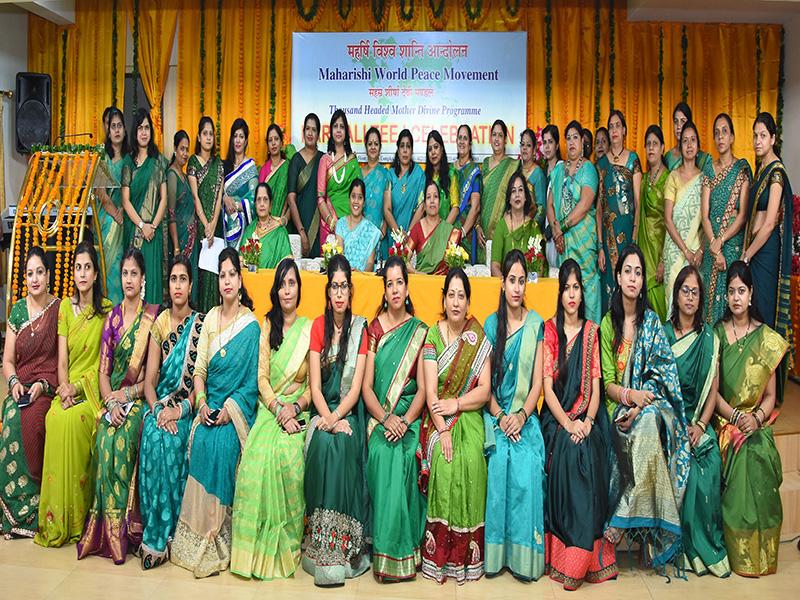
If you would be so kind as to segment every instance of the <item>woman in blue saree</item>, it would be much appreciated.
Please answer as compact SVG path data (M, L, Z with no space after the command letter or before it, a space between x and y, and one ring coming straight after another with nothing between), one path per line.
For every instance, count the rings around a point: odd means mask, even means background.
M188 475L171 552L171 562L191 571L198 578L210 576L228 568L231 554L231 521L236 475L240 454L255 418L258 399L258 368L260 329L252 311L252 303L242 283L240 262L235 249L227 248L220 253L218 283L223 302L206 315L198 344L194 378L195 397L198 408L189 436L188 449Z
M336 227L336 236L341 240L344 254L353 270L373 272L382 232L364 215L365 201L365 182L357 177L350 185L349 194L350 214L338 219Z
M249 128L245 120L238 117L232 124L229 141L227 158L223 163L225 172L223 190L224 212L223 225L226 244L230 247L238 247L244 230L255 217L255 201L256 187L259 182L259 174L257 166L254 160L246 156L249 136Z
M169 544L172 539L180 510L187 473L186 447L193 416L194 387L192 382L198 343L204 315L194 312L189 304L193 279L190 261L180 254L173 259L168 276L170 307L159 315L151 330L144 390L149 409L144 418L139 457L140 506L143 526L141 553L142 569L150 569L162 564L169 556Z
M365 185L365 203L363 211L365 217L381 231L381 239L385 238L387 228L384 216L384 205L387 201L391 204L391 198L389 190L389 171L379 162L382 143L380 132L376 127L370 127L365 136L365 143L367 162L361 167L362 179ZM375 257L384 260L385 256Z
M418 206L422 203L425 183L425 174L421 167L413 161L413 138L411 132L405 128L398 136L396 153L389 172L390 195L384 205L384 215L389 232L401 229L408 234L414 223L412 218ZM392 244L392 237L388 234L383 240L381 251L382 256L388 256L388 250Z
M451 168L451 178L455 177L458 185L459 205L459 214L456 220L456 227L462 228L462 244L470 256L473 263L477 256L478 239L475 230L475 225L479 220L482 189L482 176L480 164L474 161L472 154L472 130L467 124L461 124L457 132L457 157Z

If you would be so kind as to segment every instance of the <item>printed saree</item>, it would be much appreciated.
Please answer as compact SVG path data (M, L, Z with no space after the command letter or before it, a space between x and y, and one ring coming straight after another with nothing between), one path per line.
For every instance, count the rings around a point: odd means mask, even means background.
M523 224L512 231L509 231L505 218L501 217L495 230L495 236L492 243L492 255L491 259L492 263L502 264L507 253L513 249L518 249L524 253L528 251L528 242L533 237L539 236L544 243L544 237L535 219L527 219ZM538 274L544 277L548 276L549 272L545 257L543 273ZM541 251L544 252L543 246Z
M120 264L124 249L123 244L123 225L118 224L99 202L97 202L98 218L100 226L106 277L106 285L107 297L113 305L121 302L123 298L121 283ZM119 183L122 179L122 169L127 163L121 158L115 161L106 157L105 160L110 172ZM121 208L121 197L120 188L106 190L108 195L115 207Z
M451 179L455 177L458 183L459 205L459 214L454 225L459 229L464 227L471 207L473 193L482 194L482 180L481 165L471 161L460 167L457 161L451 165ZM474 228L462 242L470 257L471 262L475 262L478 252L477 235Z
M663 280L659 283L656 278L658 267L662 260L666 233L664 217L664 191L669 174L665 168L655 182L651 182L649 174L643 175L640 197L639 225L637 233L637 242L644 256L644 263L647 280L647 294L650 305L663 322L667 320L667 304Z
M365 271L371 255L374 259L373 265L378 261L378 249L381 238L381 230L369 219L364 217L354 228L350 230L348 218L339 219L336 226L336 235L342 238L344 254L353 270Z
M309 257L318 257L320 252L319 235L320 220L317 205L317 182L319 162L324 153L317 151L311 162L306 162L301 152L299 150L289 161L287 184L287 194L292 193L296 194L296 204L302 225L306 232L310 246ZM292 229L293 234L297 232Z
M187 175L196 179L198 196L206 219L210 222L213 216L214 209L219 190L223 184L224 172L222 161L217 157L212 158L202 165L197 156L193 155L189 159L187 166ZM219 295L218 284L218 274L200 269L198 281L193 286L198 288L197 309L202 313L207 313L217 304ZM199 244L205 244L205 234L198 219ZM222 219L219 221L214 236L223 237Z
M222 207L222 212L224 216L224 230L226 243L230 247L238 247L244 229L254 220L256 212L254 202L256 188L259 181L259 174L255 162L252 158L248 158L224 177L224 194L233 199L237 209L234 213L230 214ZM285 198L285 175L288 168L284 167L284 200ZM274 188L273 191L273 208L276 200Z
M411 252L416 252L416 271L425 274L446 275L448 268L445 262L445 253L450 243L458 245L460 241L460 229L456 229L444 220L441 220L433 230L426 237L423 230L422 221L418 222L412 229L407 244Z
M664 193L665 200L670 200L673 204L672 220L679 235L690 250L695 251L701 248L701 184L702 172L697 174L689 182L684 182L678 172L671 172L667 180ZM670 236L666 234L663 251L664 273L664 285L667 316L670 316L674 284L681 269L688 263L682 251Z

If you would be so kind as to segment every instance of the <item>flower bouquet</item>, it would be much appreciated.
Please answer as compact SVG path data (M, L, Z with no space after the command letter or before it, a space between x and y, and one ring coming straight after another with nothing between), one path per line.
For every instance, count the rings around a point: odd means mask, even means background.
M445 263L449 269L458 268L463 268L469 256L465 249L451 241L445 251L444 259Z
M249 271L256 271L259 263L261 252L261 241L257 238L250 238L240 248L240 254L242 259Z
M326 240L321 249L322 261L322 266L323 270L327 270L328 263L335 255L343 253L343 249L334 235L329 235Z
M545 264L545 256L543 252L544 240L541 235L529 236L527 244L527 250L525 256L528 266L529 276L535 274L535 279L543 275Z
M411 252L407 246L406 242L408 235L402 228L396 230L392 230L391 234L394 244L390 247L388 252L389 256L399 256L407 266L409 264L411 257Z

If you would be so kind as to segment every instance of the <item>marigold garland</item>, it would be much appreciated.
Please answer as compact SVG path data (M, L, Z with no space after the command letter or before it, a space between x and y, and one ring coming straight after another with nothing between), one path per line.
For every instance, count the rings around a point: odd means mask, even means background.
M756 49L756 56L755 60L756 64L756 114L761 113L761 93L762 89L761 68L762 57L761 38L761 32L759 27L756 27Z
M118 0L113 0L112 3L112 80L111 85L112 105L117 107L117 67L118 45L117 16L118 5Z
M220 149L221 131L222 86L222 0L217 0L217 16L216 47L216 125L215 129L216 137L216 148Z
M545 120L548 125L551 121L551 106L552 84L552 0L546 0L545 17L545 91L546 99Z
M200 32L199 36L200 40L200 79L199 102L200 114L205 115L205 91L206 69L206 48L205 50L206 37L205 0L200 0Z
M138 106L138 82L139 78L138 57L139 31L139 0L133 0L133 14L132 35L133 47L132 70L133 82L134 80L132 101L133 105L133 112L136 113Z
M310 7L307 11L304 6L304 0L295 0L295 4L299 15L301 18L301 25L305 30L310 31L315 29L321 17L320 0L312 0ZM324 9L324 4L322 8Z
M780 36L780 47L777 96L776 119L777 123L776 148L779 155L782 144L782 122L784 107L784 100L783 91L785 80L785 29L782 25ZM800 235L800 230L796 230L796 234ZM800 339L799 335L796 340Z
M595 97L594 118L594 127L595 131L599 128L601 113L600 97L601 97L600 68L601 24L600 0L595 0L595 53L594 76Z
M500 8L500 11L503 21L508 29L517 29L519 24L520 12L520 7L521 3L520 0L505 0Z
M609 72L609 105L610 111L614 109L615 72L615 60L616 56L615 51L615 0L610 0L609 23L609 50L610 48L609 61L610 65Z
M433 5L435 0L428 0L426 7L432 30L444 30L446 23L446 17L444 16L445 0L439 0L438 6Z
M659 25L659 52L658 59L659 63L658 74L658 119L659 127L663 127L663 84L664 80L663 57L663 43L664 39L663 26Z
M65 28L62 32L61 80L60 101L60 105L59 110L60 114L59 133L59 138L62 142L65 138L66 120L66 86L67 64L67 48L68 32Z
M383 28L384 23L386 0L371 0L371 13L373 21L373 29L380 30Z
M688 41L686 24L682 28L681 42L682 56L682 92L681 96L683 102L687 102L688 98L688 86L687 82L688 74L687 70L688 58Z
M337 0L337 8L335 12L341 29L344 31L350 30L352 27L354 22L355 14L353 10L353 0Z
M276 103L276 60L275 56L276 50L276 0L271 0L271 17L270 40L270 63L269 68L270 90L269 111L270 119L270 123L275 123Z

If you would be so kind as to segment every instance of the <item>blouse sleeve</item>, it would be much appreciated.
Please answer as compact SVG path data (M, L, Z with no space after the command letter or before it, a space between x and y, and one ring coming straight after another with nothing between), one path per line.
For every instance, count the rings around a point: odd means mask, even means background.
M321 353L324 347L324 316L319 317L313 322L311 330L309 350L314 352Z
M592 351L591 366L591 376L593 380L601 377L601 363L599 349L599 342L597 334L594 339Z
M598 172L592 163L585 163L581 170L583 171L581 187L588 187L595 193L597 193L598 185Z
M197 160L194 155L189 158L187 165L187 176L192 177L197 177L197 169L199 165Z
M127 163L122 166L120 181L120 187L130 187L132 179L133 173L131 167Z
M368 345L367 341L368 337L367 335L366 328L362 329L362 330L358 353L360 355L366 355L367 353Z
M68 337L70 324L69 314L72 310L72 303L70 299L65 299L60 303L57 324L57 332L60 337Z
M327 172L332 160L328 154L325 154L320 158L317 173L317 197L327 197Z
M544 368L543 373L545 377L555 378L555 372L558 350L558 344L557 333L555 328L549 320L545 325L544 330L544 342L543 346L544 354Z
M664 199L670 201L674 203L677 196L677 174L673 171L668 177L664 189Z
M437 337L438 326L434 325L427 332L423 348L423 359L427 361L437 361L437 351L435 342L435 338Z
M270 327L269 319L265 319L262 325L261 330L259 345L258 378L258 389L261 400L266 407L277 397L271 385L270 380L270 360L271 350L269 341Z
M297 179L300 172L299 164L302 158L297 158L299 152L291 158L288 166L287 181L287 194L293 193L297 194Z
M642 174L642 169L640 160L636 152L631 151L632 155L632 172L634 175L638 173L638 174Z
M495 230L494 238L492 241L492 254L491 258L492 262L496 262L502 265L505 255L505 242L507 237L508 231L504 218L501 216L497 223Z
M782 170L776 168L771 172L769 179L769 185L771 186L777 182L783 189L784 185L784 174Z
M102 337L100 352L100 357L99 372L110 377L113 370L113 358L115 346L113 321L115 317L115 313L113 310L107 317L104 326Z
M615 362L615 354L612 347L614 334L609 314L607 314L602 321L600 329L600 354L603 379L605 388L612 383L616 383Z

